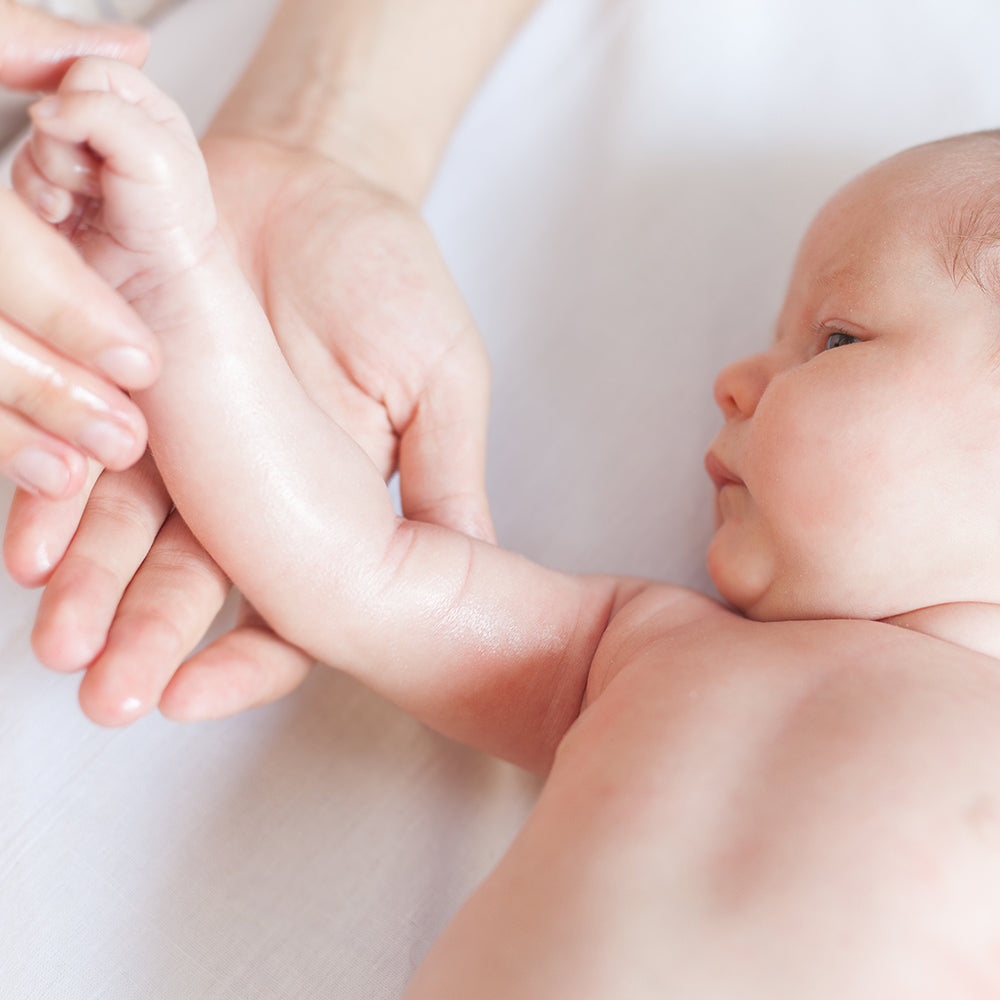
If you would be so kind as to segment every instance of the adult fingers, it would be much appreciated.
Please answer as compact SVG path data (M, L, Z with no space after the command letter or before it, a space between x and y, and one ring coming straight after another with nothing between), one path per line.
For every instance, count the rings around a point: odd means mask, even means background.
M64 442L44 432L16 413L0 408L0 472L24 489L46 498L55 500L67 498L77 492L84 483L87 466L84 457Z
M146 423L137 406L122 392L88 370L57 353L0 317L0 409L18 414L36 427L67 442L110 468L119 469L129 466L140 458L145 448ZM0 434L0 452L10 450Z
M495 541L485 488L485 469L490 377L485 352L478 337L469 336L447 353L433 371L400 438L399 453L400 494L403 514L410 519L435 523L490 542Z
M3 540L3 556L5 565L12 578L23 587L36 587L45 583L65 553L75 533L89 496L90 491L101 470L97 463L91 462L84 489L63 501L52 501L22 488L16 491L8 513Z
M102 474L92 490L78 528L62 560L53 571L41 598L32 637L35 653L41 663L53 669L69 672L87 667L102 650L124 592L149 551L172 505L149 454L126 472Z
M129 723L156 706L171 678L197 643L201 641L221 607L230 586L227 578L196 540L175 510L166 520L153 545L122 597L102 650L89 667L80 685L79 699L85 714L98 724L115 726Z
M75 250L56 232L36 218L13 192L0 188L0 259L5 263L0 270L0 313L9 323L127 389L145 388L155 380L159 370L159 347L154 336L119 295L79 258Z
M42 11L5 0L0 5L0 84L11 88L25 90L48 90L56 87L69 66L79 57L89 54L99 55L124 61L136 66L142 66L149 51L149 40L146 32L135 26L112 24L81 25L54 17Z
M312 669L314 661L308 654L284 641L272 632L245 601L237 626L194 655L182 665L164 690L160 702L160 710L166 716L177 721L197 721L225 717L278 700L300 685Z

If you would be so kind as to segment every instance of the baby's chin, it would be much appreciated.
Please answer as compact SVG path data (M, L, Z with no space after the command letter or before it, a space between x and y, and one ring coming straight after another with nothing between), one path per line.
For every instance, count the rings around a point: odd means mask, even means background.
M707 563L710 576L721 599L749 620L764 622L859 618L874 619L882 616L873 613L874 609L853 606L806 585L800 576L790 580L787 574L768 572L759 563L755 573L735 573L728 567L710 558Z
M706 558L706 568L717 592L725 603L748 618L755 620L775 620L760 616L760 610L764 609L765 616L769 596L773 590L774 578L773 567L764 559L746 560L734 560L725 552L717 534L709 548Z
M763 622L840 620L859 620L882 621L897 613L889 605L869 606L861 602L835 599L818 594L810 594L803 589L773 586L750 600L744 595L729 596L717 585L721 598L749 620Z

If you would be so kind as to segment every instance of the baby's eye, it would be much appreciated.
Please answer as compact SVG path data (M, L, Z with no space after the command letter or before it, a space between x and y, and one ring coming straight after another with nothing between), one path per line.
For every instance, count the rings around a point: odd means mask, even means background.
M859 338L843 332L837 331L829 335L825 343L825 350L830 350L834 348L859 342Z

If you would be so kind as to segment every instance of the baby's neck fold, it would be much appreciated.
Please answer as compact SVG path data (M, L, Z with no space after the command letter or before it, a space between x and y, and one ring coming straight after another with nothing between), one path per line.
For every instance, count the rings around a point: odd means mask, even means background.
M968 602L939 605L920 609L884 619L887 623L917 631L995 658L1000 660L1000 605L985 603Z

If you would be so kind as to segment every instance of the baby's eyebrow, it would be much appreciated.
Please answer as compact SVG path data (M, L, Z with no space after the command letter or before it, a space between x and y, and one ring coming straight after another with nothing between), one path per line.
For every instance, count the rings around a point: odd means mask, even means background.
M814 285L825 292L831 292L848 287L854 287L860 279L861 273L856 263L850 262L841 264L829 264L819 270L814 279Z

